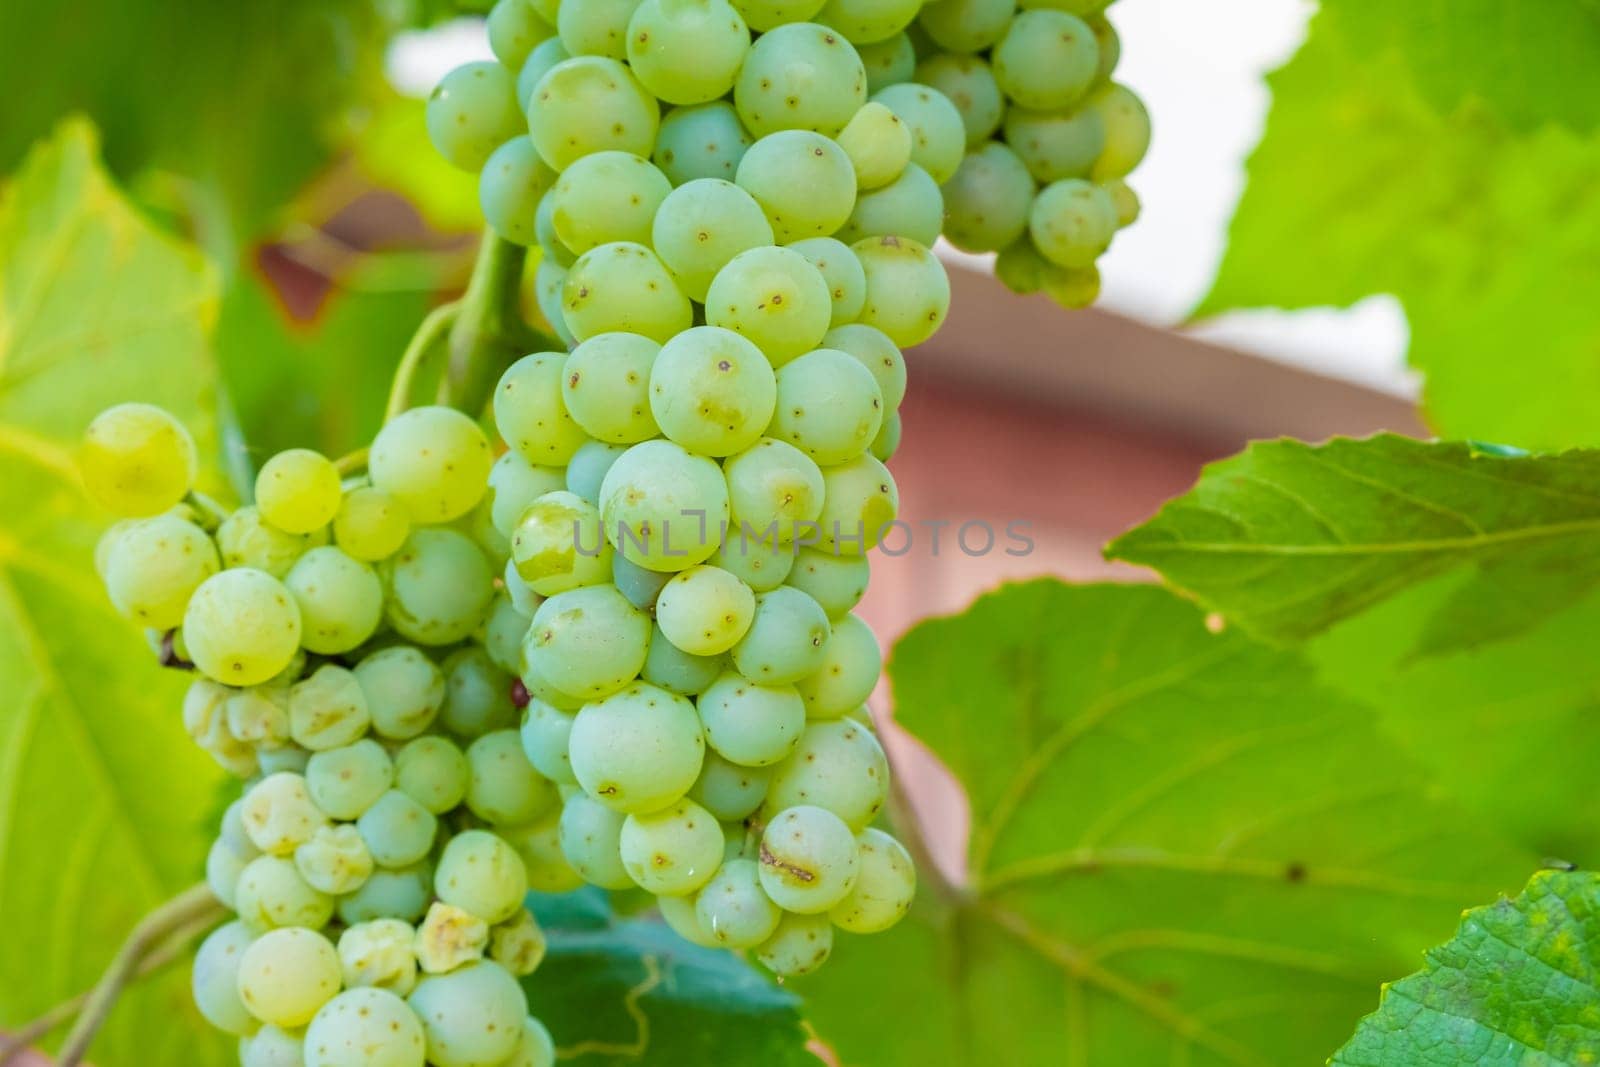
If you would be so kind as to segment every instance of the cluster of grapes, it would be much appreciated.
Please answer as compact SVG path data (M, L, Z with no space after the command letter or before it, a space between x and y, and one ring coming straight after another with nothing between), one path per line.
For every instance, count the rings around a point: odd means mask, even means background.
M149 630L166 663L196 671L181 712L193 738L247 785L227 811L206 863L207 883L237 917L208 936L197 953L192 990L203 1016L239 1041L245 1067L472 1067L551 1067L555 1054L549 1032L531 1016L519 979L540 964L545 938L523 902L529 888L571 888L577 881L554 845L558 793L523 756L511 686L525 621L497 588L489 552L472 537L470 516L483 496L493 453L475 421L447 407L417 408L389 422L371 448L368 477L345 480L327 458L304 449L280 453L262 465L253 504L227 514L191 492L196 466L195 444L180 423L158 408L130 403L103 412L90 426L82 452L82 475L90 493L122 517L97 547L97 566L116 609Z
M1120 55L1119 38L1103 12L1110 0L1021 0L981 0L937 0L923 8L915 28L914 79L947 95L960 113L967 155L944 188L944 235L956 246L972 252L997 251L996 275L1017 292L1044 292L1066 308L1088 306L1100 292L1096 261L1118 231L1138 218L1139 200L1123 179L1141 162L1150 141L1150 121L1142 102L1131 90L1111 80Z

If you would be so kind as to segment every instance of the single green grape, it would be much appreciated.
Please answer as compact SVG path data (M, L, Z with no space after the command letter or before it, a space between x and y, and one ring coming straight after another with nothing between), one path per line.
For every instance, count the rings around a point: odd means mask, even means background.
M823 477L816 461L789 443L769 437L760 440L748 449L727 459L723 466L729 489L730 519L730 541L739 535L741 550L751 541L770 538L775 544L789 544L820 514L823 504Z
M624 332L600 333L582 342L566 357L560 377L562 402L576 424L594 439L615 444L632 444L660 433L649 407L649 372L662 345L651 338Z
M769 245L774 241L773 229L760 205L746 191L731 182L717 178L700 178L683 183L668 196L655 216L650 239L657 254L673 274L680 288L694 300L704 301L713 276L736 255L748 249Z
M309 533L330 523L337 513L342 496L340 477L332 462L314 450L296 448L275 454L261 468L255 481L255 501L263 519L287 533Z
M813 723L806 728L790 756L774 769L762 810L767 817L800 805L812 805L830 810L859 834L877 817L887 799L889 784L889 765L882 749L872 732L850 718Z
M637 565L660 571L678 572L703 561L717 551L728 516L728 491L722 472L713 460L692 454L671 441L653 440L635 445L612 465L601 486L600 506L606 534L618 553Z
M524 613L508 593L503 591L496 594L489 614L483 625L480 638L490 662L507 678L521 670L521 651L523 639L531 623L532 611Z
M938 185L948 181L960 163L966 145L966 129L959 110L943 93L932 87L911 83L889 86L873 95L873 101L885 105L907 124L912 135L911 161L924 168Z
M1139 217L1141 207L1139 197L1123 179L1115 178L1100 183L1112 200L1117 214L1118 229L1132 225Z
M438 831L438 823L434 815L410 796L392 788L377 799L355 822L360 834L377 864L387 868L402 868L421 861L431 850Z
M626 815L582 793L578 793L565 800L559 823L559 837L562 854L585 881L600 888L616 890L634 888L634 882L623 865L620 854L620 836Z
M537 14L527 0L498 0L490 10L486 19L486 29L491 51L512 73L520 69L535 46L554 35L555 29Z
M399 870L376 869L358 891L338 899L338 912L341 922L351 924L387 918L413 922L422 918L431 896L431 869L424 861Z
M965 157L955 176L944 187L945 214L944 231L951 243L967 251L997 251L1014 243L1026 232L1035 186L1027 167L1012 149L998 142L990 142Z
M998 131L1007 112L1006 101L988 64L981 56L940 53L918 63L915 74L916 80L937 90L951 101L961 117L969 150L981 145ZM1009 8L1010 0L1003 0Z
M442 665L446 678L446 697L439 716L439 723L458 738L472 739L495 730L507 728L515 724L518 712L510 696L512 676L493 662L484 647L470 644L453 652Z
M638 682L602 700L585 705L576 717L568 744L573 770L585 792L608 807L630 814L660 810L684 796L698 776L704 752L702 728L694 706L685 698L651 685Z
M815 347L830 326L833 302L825 277L803 254L788 248L768 247L748 250L734 257L713 279L706 300L707 324L734 331L754 343L776 368Z
M859 361L872 374L878 385L885 412L891 413L897 410L905 398L907 383L907 373L903 354L891 339L876 327L858 323L850 323L831 329L821 342L823 348L845 352Z
M420 1067L424 1064L425 1040L422 1026L417 1016L402 998L382 988L360 988L339 993L319 1009L307 1029L304 1041L306 1067ZM501 0L496 10L512 5L523 9L525 0Z
M708 931L704 930L699 923L695 908L695 895L689 894L685 896L656 898L656 904L665 923L672 931L689 943L708 948L719 947Z
M624 867L634 882L647 891L658 895L679 896L696 891L713 876L721 863L724 849L723 833L716 819L702 807L685 798L670 807L647 814L629 814L624 821L619 840L619 851Z
M753 531L747 524L730 530L723 544L708 562L735 575L756 593L765 592L782 585L793 565L794 548L792 543L780 543L769 530Z
M226 907L233 909L236 905L237 884L244 868L257 853L252 845L249 854L242 854L220 839L213 842L207 853L205 868L205 879L214 896Z
M631 69L650 93L670 104L687 105L713 101L730 92L750 45L750 32L744 20L726 0L645 0L636 7L627 29L626 52Z
M507 141L496 149L485 162L479 180L479 203L486 223L501 237L518 245L531 246L537 243L537 219L540 201L554 181L555 174L540 158L531 138L526 133ZM501 6L518 0L503 0Z
M155 515L177 505L194 485L198 470L197 448L189 432L175 417L153 404L125 403L106 409L90 423L79 451L79 467L88 495L109 511L124 518Z
M553 784L535 771L522 750L519 732L509 728L488 733L474 741L465 751L470 771L465 804L478 817L494 825L522 825L530 822L551 809L559 799Z
M294 858L297 869L308 885L332 897L354 892L372 874L373 857L356 828L345 824L320 828L311 838L296 848Z
M907 32L900 32L882 41L857 47L858 53L863 63L867 78L867 90L869 94L875 93L888 86L911 80L913 76L917 60L916 50Z
M227 1033L238 1035L249 1034L259 1025L242 1000L238 988L238 977L242 958L254 939L254 935L242 922L234 921L222 925L208 935L197 949L191 975L191 989L194 1002L203 1017L215 1027Z
M726 759L742 766L762 767L780 763L794 750L805 727L805 705L795 687L786 685L759 685L731 671L722 675L698 699L697 706L709 746Z
M424 1025L427 1061L437 1067L474 1067L501 1064L517 1050L527 1012L526 998L515 977L494 961L482 960L467 964L447 974L423 976L406 1001Z
M568 413L562 400L563 367L568 356L564 353L542 352L524 356L508 367L499 380L493 394L495 423L502 437L530 464L554 467L564 465L587 438L583 430Z
M885 419L883 426L869 449L869 453L881 462L887 463L898 450L902 434L902 421L899 413L895 412Z
M1085 13L1085 20L1094 34L1099 48L1099 59L1094 84L1098 86L1109 82L1120 60L1121 54L1121 42L1118 34L1104 13Z
M524 712L519 734L523 750L529 762L541 775L559 784L576 784L577 780L572 771L568 745L575 714L556 708L541 700L531 699Z
M410 923L397 919L375 919L350 925L339 937L336 947L340 959L343 982L346 988L369 987L383 989L403 997L414 988L417 975L416 959L413 950L415 932Z
M516 84L516 98L526 112L531 102L534 90L540 80L556 65L572 57L559 37L551 37L539 43L533 47L519 69Z
M646 656L650 630L649 617L632 605L612 585L600 584L565 591L546 600L535 615L525 643L524 656L529 667L538 671L550 684L573 697L590 700L600 699L623 688L637 676Z
M548 946L547 938L538 923L526 908L519 906L512 917L495 926L491 932L489 956L516 976L523 977L534 972L545 956Z
M869 102L857 111L837 138L837 142L851 162L858 191L878 189L894 181L910 161L912 143L910 127L885 105L877 102Z
M735 859L724 862L717 874L699 891L695 901L696 914L700 925L718 944L735 949L752 948L765 942L776 930L783 914L761 888L758 862L748 859Z
M632 332L663 343L692 324L693 312L690 300L677 286L665 264L647 247L636 243L616 242L599 246L582 254L568 273L563 286L562 311L567 328L579 342L607 332Z
M656 622L652 631L650 648L640 674L643 681L683 696L695 696L710 685L725 667L725 659L720 655L698 655L684 651L667 638Z
M853 321L861 311L865 300L865 275L858 259L846 244L831 237L816 237L792 243L787 247L805 256L822 275L829 289L832 302L830 325L835 326Z
M821 134L804 130L781 130L767 134L750 146L739 162L734 181L758 202L766 215L778 241L785 243L834 233L850 215L856 195L855 172L851 159L837 142Z
M427 130L433 145L450 164L467 171L479 171L497 147L522 133L523 114L518 102L514 75L496 62L479 61L465 64L449 72L435 87L428 100L425 113Z
M435 815L441 815L455 808L465 797L470 772L466 757L454 742L442 736L422 736L407 742L394 756L393 786Z
M1030 209L1028 228L1033 243L1045 258L1058 266L1070 268L1089 267L1109 245L1117 227L1116 208L1109 194L1101 187L1083 179L1063 179L1045 187L1035 198Z
M301 636L301 617L292 595L280 581L261 571L247 568L230 568L210 576L194 590L183 616L184 641L191 661L207 676L230 685L245 686L263 683L287 667L298 650Z
M688 329L664 344L651 367L650 405L655 421L668 439L695 454L719 457L742 451L757 440L772 419L778 389L771 364L755 344L733 331L710 325Z
M762 837L760 860L760 883L767 894L781 909L798 914L820 914L838 904L853 888L859 873L859 857L854 835L848 825L830 810L805 804L781 811L768 822Z
M733 89L734 104L745 127L759 138L781 130L812 130L831 136L838 133L866 100L866 71L854 47L838 31L812 23L801 22L778 26L763 33L748 50Z
M576 160L561 173L549 194L552 199L551 216L555 232L563 245L577 255L608 242L623 241L645 244L650 243L652 221L672 188L666 176L645 158L627 152L612 150L595 152Z
M795 563L786 580L786 584L808 594L820 604L831 620L841 618L850 612L863 597L869 581L870 563L866 556L861 554L850 555L815 547L800 547L795 554Z
M260 931L286 927L320 928L328 922L334 911L334 899L309 885L300 874L294 862L283 856L264 855L251 860L240 874L235 894L238 918L253 930Z
M824 470L825 502L817 523L820 529L820 547L833 553L860 555L874 547L888 531L899 510L898 489L891 474L883 464L869 454L864 454L844 464Z
M1044 273L1058 269L1041 255L1028 238L1022 238L1000 250L994 265L995 277L1012 292L1024 295L1037 292L1042 288Z
M491 520L501 535L509 540L521 515L532 502L542 496L565 488L565 472L561 467L532 465L515 449L509 449L496 459L488 478L488 488L491 504Z
M772 771L771 767L752 767L734 763L713 750L707 750L701 772L688 796L718 819L727 822L740 822L756 812L765 797L768 781Z
M822 7L826 0L733 0L733 5L745 19L751 29L764 33L788 23L804 22L811 19Z
M445 684L442 672L427 656L414 647L392 646L365 657L353 670L366 700L374 731L382 737L401 741L417 736L432 724L444 700Z
M886 186L863 194L858 198L850 217L839 231L840 240L852 242L875 236L902 236L930 246L938 239L945 214L944 198L940 188L922 167L910 162L895 181Z
M1004 37L1016 12L1016 0L933 0L923 7L918 17L918 26L938 48L951 53L977 53L992 47Z
M888 833L869 827L857 837L860 871L855 886L829 913L830 920L841 929L854 933L879 933L893 926L909 912L916 890L916 870L908 851Z
M577 342L566 324L562 304L569 269L557 262L557 257L547 256L541 258L535 273L535 294L541 317L553 333L569 348Z
M652 159L675 186L705 177L733 181L740 161L754 140L744 128L732 104L720 99L709 103L671 109L662 119Z
M110 600L121 615L146 627L167 631L181 623L192 594L207 580L219 571L218 552L203 529L174 513L131 522L120 530L105 556L103 575Z
M737 577L714 566L700 565L679 573L662 589L656 604L656 622L664 636L681 651L700 656L716 656L730 649L748 629L754 613L755 601L753 592Z
M1090 177L1098 181L1124 177L1137 167L1148 150L1151 136L1150 116L1142 101L1129 88L1113 83L1096 92L1087 106L1101 116L1106 131L1105 146L1091 168Z
M404 506L391 494L367 485L361 485L346 491L333 521L334 543L350 558L367 563L377 562L391 555L401 547L410 531L410 521Z
M1050 264L1042 277L1042 291L1060 306L1070 309L1086 308L1096 300L1100 292L1101 280L1098 268L1093 264L1079 268L1066 268Z
M811 595L793 587L781 586L757 597L753 621L743 637L731 650L731 661L742 676L763 685L788 685L814 674L825 665L832 631L826 612Z
M1061 10L1037 9L1020 12L1012 19L1004 37L995 45L991 57L994 75L1005 95L1021 106L1039 111L1068 107L1080 99L1093 83L1100 64L1099 46L1093 31L1079 16Z
M306 535L292 535L279 530L266 522L255 506L245 506L231 513L219 526L216 533L216 544L225 568L248 567L263 571L276 578L282 579L299 556L309 549L326 543L326 533L320 530Z
M610 580L612 547L605 540L599 508L574 494L564 490L546 494L533 502L524 510L512 532L511 557L519 574L538 595L548 597L577 588L605 583Z
M501 1067L556 1067L557 1053L553 1038L545 1026L538 1020L530 1016L525 1020L516 1051Z
M565 483L567 490L589 504L598 507L601 489L605 476L618 458L627 451L628 446L597 441L590 441L580 448L569 462L566 471ZM606 559L613 559L615 554L607 552Z
M289 691L285 687L269 685L235 691L226 703L227 730L240 741L269 748L285 745L290 739Z
M950 299L949 281L943 266L928 248L908 238L886 236L862 240L851 246L862 263L866 279L866 299L859 321L877 327L902 348L919 344L936 332L948 312Z
M263 1025L255 1033L241 1038L239 1044L240 1067L304 1067L303 1038L298 1031L291 1031L270 1025Z
M1072 111L1032 111L1017 107L1010 108L1005 119L1004 134L1006 143L1017 155L1035 179L1043 182L1086 177L1105 150L1107 135L1105 115L1092 105Z
M410 409L392 418L380 429L369 451L368 469L373 485L401 501L415 523L443 523L469 513L484 493L493 457L487 437L470 417L449 407L427 406Z
M434 879L435 891L440 900L465 910L491 924L507 921L520 911L527 888L527 877L523 863L511 846L494 833L482 830L467 830L453 837L441 853Z
M328 817L347 821L356 819L376 802L395 783L395 768L390 756L381 744L369 738L363 738L348 745L312 753L308 760L304 778L307 792L317 808Z
M906 29L916 17L925 0L829 0L815 18L817 22L838 30L854 45L861 46L886 40Z
M840 717L860 706L875 688L881 673L882 657L876 638L867 624L854 614L847 614L833 622L830 640L824 648L821 667L795 683L805 702L807 714L811 719L828 719Z
M826 916L784 914L772 936L754 949L754 955L763 965L780 977L796 977L814 972L825 962L831 953L834 937L834 929Z
M641 610L652 611L660 590L672 576L670 572L650 570L630 561L620 553L616 553L612 560L612 582L629 602Z
M368 566L352 558L334 546L323 546L307 551L291 568L283 581L299 608L302 625L301 645L311 652L330 655L348 652L362 644L376 632L383 613L383 588L377 574Z
M493 571L479 547L468 537L450 528L425 527L414 530L401 550L384 563L381 575L387 595L386 616L393 629L408 640L427 645L442 645L464 640L480 625L493 597Z
M612 149L647 157L651 154L660 120L658 104L626 66L612 58L574 53L574 57L563 61L548 70L535 85L528 99L528 125L534 143L545 163L559 172L580 158L594 152Z
M627 33L630 19L641 0L584 0L580 3L562 3L558 5L557 25L562 41L573 55L597 55L619 60L626 59Z
M790 443L810 457L820 467L837 466L863 453L879 431L884 413L881 391L870 369L849 353L823 348L812 351L782 366L777 373L777 404L770 431L774 438Z
M496 827L496 833L512 845L525 865L530 891L545 893L565 893L581 888L586 881L571 865L561 851L560 830L561 806L557 805L533 823L517 827ZM491 958L497 958L491 943ZM574 787L569 787L574 794L579 791Z

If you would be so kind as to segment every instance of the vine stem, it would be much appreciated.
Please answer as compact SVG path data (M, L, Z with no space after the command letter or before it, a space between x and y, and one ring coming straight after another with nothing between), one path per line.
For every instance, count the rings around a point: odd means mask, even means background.
M461 309L460 302L452 302L436 308L424 318L404 351L393 375L384 416L385 423L410 407L417 375L438 342L446 337L455 323Z
M341 456L334 461L335 469L341 477L348 477L366 469L369 455L369 448L363 447Z
M475 417L481 412L500 373L512 360L537 348L562 347L531 328L521 315L522 282L527 250L486 230L481 242L474 269L449 338L450 361L441 388L441 400Z
M208 924L224 917L225 909L205 883L200 883L180 893L145 916L134 928L85 1000L81 1012L68 1034L58 1061L58 1067L77 1067L125 986L137 975L140 963L157 947L181 929Z

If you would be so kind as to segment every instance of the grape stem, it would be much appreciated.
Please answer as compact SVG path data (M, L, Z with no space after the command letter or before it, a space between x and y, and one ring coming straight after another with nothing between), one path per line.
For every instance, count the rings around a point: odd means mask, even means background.
M480 414L498 377L509 363L524 354L543 349L565 350L562 346L530 327L521 314L522 285L527 249L485 230L473 271L449 337L449 363L440 391L441 400L473 416Z
M405 349L393 375L384 417L385 423L411 407L418 374L425 366L441 340L445 338L454 324L461 308L460 302L452 302L436 308L425 317Z
M347 477L365 471L369 455L369 449L364 447L342 455L334 461L335 468L341 477Z
M200 883L180 893L145 916L134 928L85 1000L81 1012L66 1038L58 1062L58 1067L77 1067L125 986L137 975L140 962L179 930L211 923L224 917L225 909L205 883Z

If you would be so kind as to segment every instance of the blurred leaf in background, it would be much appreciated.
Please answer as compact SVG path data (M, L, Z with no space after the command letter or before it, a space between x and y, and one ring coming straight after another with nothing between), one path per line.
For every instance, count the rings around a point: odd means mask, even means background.
M841 937L822 976L794 984L808 999L808 1016L848 1067L898 1067L932 1063L1275 1064L1306 1062L1311 1051L1335 1047L1371 1007L1379 982L1409 970L1424 947L1442 938L1460 908L1521 884L1537 859L1449 805L1436 803L1416 766L1378 732L1371 710L1321 684L1303 658L1257 644L1237 631L1209 632L1199 611L1159 587L1068 586L1049 580L1001 588L959 616L925 622L900 641L890 663L897 717L943 760L965 788L973 811L967 887L942 893L927 865L917 912L888 935Z
M5 915L5 949L0 954L0 1029L12 1028L92 984L139 916L200 876L208 835L203 825L222 772L185 736L179 712L187 677L157 669L138 632L113 611L94 575L93 545L110 520L81 496L73 459L84 425L105 405L135 399L161 404L196 430L204 457L215 456L213 369L206 336L217 309L217 277L196 252L151 228L118 193L100 167L93 130L83 122L71 122L31 154L0 202L0 551L0 871L0 915ZM205 1025L193 1007L185 974L177 973L139 985L110 1020L96 1050L109 1063L223 1064L233 1058L232 1045Z
M1249 183L1232 226L1221 271L1199 315L1241 307L1348 305L1377 292L1397 295L1411 324L1410 362L1425 373L1425 414L1439 433L1547 449L1600 443L1600 421L1593 418L1593 397L1600 393L1600 305L1581 283L1600 259L1600 137L1593 128L1600 109L1600 7L1587 0L1518 4L1338 0L1324 4L1300 53L1267 80L1274 97L1265 135L1248 164Z

